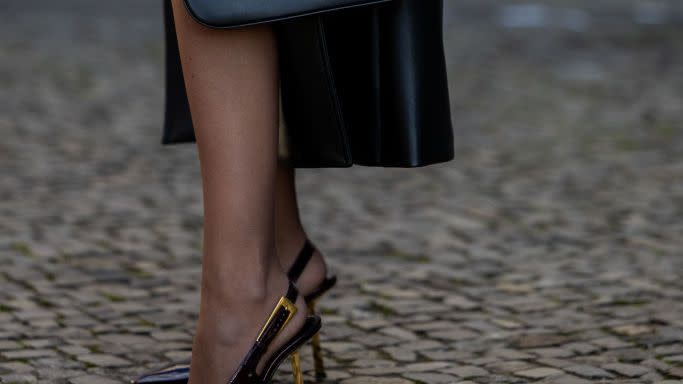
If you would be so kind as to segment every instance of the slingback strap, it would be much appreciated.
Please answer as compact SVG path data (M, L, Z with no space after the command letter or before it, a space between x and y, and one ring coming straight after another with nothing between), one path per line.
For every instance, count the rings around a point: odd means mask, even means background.
M288 290L286 295L282 296L259 333L253 346L247 354L234 375L228 383L231 384L249 384L257 382L258 376L256 372L256 368L261 358L270 344L285 327L298 310L294 303L295 303L299 293L294 284L290 281Z
M293 264L287 273L290 280L296 282L303 272L307 264L310 260L313 255L315 248L309 239L307 238L303 246Z

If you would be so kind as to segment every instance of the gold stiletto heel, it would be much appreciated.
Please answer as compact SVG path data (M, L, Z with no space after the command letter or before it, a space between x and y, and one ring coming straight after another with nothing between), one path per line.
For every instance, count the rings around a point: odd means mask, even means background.
M326 376L320 340L320 334L318 331L311 340L312 353L314 362L315 375L317 379L324 379ZM314 314L316 313L316 306L317 300L313 300L308 303L309 313Z
M300 355L298 350L291 354L291 360L293 379L294 379L293 384L304 384L303 377L301 367Z

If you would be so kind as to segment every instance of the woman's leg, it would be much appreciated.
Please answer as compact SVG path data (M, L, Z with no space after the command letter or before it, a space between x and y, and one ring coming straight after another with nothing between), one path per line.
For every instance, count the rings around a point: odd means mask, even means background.
M276 254L274 231L274 209L277 147L278 97L277 59L274 38L270 28L263 27L224 31L208 29L192 21L180 0L172 0L181 58L196 135L202 174L204 206L204 240L200 313L194 342L190 383L207 384L225 382L235 370L253 342L256 335L280 296L285 294L288 282ZM301 309L272 346L271 351L301 328L306 313L304 300L299 296L296 305Z
M300 220L295 183L295 169L282 160L278 163L276 175L275 224L276 248L282 266L287 269L292 265L307 236ZM319 285L326 275L326 266L322 255L316 251L298 280L297 285L302 293L307 294L313 292Z

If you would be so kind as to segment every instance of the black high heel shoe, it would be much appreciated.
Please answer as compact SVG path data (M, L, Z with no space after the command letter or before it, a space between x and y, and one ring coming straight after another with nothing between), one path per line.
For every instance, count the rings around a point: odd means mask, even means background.
M291 356L292 362L292 371L294 378L294 384L303 384L303 378L298 349L320 331L321 325L320 317L316 315L308 315L302 328L286 343L275 352L266 363L261 374L256 373L256 367L270 344L285 327L297 311L295 304L298 295L298 291L294 284L290 282L287 294L281 298L258 335L254 344L229 382L229 384L264 384L269 383L277 369L285 358Z
M142 375L137 379L130 382L133 384L187 384L189 377L189 363L183 364L175 364L157 371L152 372ZM310 240L306 238L305 242L287 274L291 282L296 282L303 272L308 263L312 257L316 249ZM316 314L316 305L323 295L336 285L337 280L336 276L327 276L313 292L304 297L310 314ZM324 365L319 332L316 332L311 341L312 350L313 354L316 378L321 379L325 377Z
M321 324L320 316L315 315L308 315L302 328L278 350L274 352L264 366L263 372L257 373L256 368L270 344L285 327L297 311L295 304L298 292L294 284L290 282L287 294L281 298L256 338L255 342L240 364L236 371L227 384L266 384L270 382L278 367L287 357L291 357L292 369L295 384L303 384L303 377L298 349L320 331ZM188 377L178 377L178 368L158 372L151 376L133 382L142 383L187 383ZM189 368L180 368L181 372L189 373Z

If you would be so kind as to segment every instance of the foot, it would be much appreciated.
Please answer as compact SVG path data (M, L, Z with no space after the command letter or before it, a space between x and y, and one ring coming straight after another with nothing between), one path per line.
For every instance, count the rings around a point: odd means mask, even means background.
M189 384L217 384L227 382L235 372L254 342L256 337L280 298L287 293L288 281L285 275L280 272L280 276L269 281L265 296L254 298L230 298L227 304L224 297L218 300L202 291L202 302L192 354ZM298 310L290 321L269 347L266 353L260 361L257 371L259 374L270 357L302 328L307 314L304 296L300 293L295 303Z
M299 292L304 296L314 292L321 284L327 276L327 266L320 251L316 248L310 260L307 264L301 275L296 282ZM293 264L307 238L305 233L301 232L296 234L291 234L288 238L277 241L277 251L280 262L283 269L289 270Z

